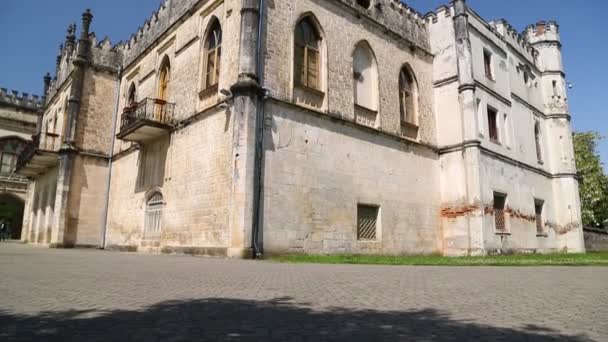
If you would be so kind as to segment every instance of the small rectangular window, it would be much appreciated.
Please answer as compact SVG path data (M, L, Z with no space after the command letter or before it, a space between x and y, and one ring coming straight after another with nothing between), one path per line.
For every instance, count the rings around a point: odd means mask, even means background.
M506 230L505 217L505 213L506 195L498 193L494 193L494 202L493 206L494 210L495 226L495 230L498 232L505 232Z
M357 234L358 240L377 240L377 230L379 211L379 207L371 205L358 204L357 209Z
M484 64L485 74L488 79L494 80L492 62L492 55L489 51L484 49Z
M497 110L494 109L490 107L487 108L488 126L488 132L490 140L491 140L497 143L499 142L499 138L497 122Z
M544 229L543 214L544 201L540 200L535 200L535 218L536 224L537 234L542 234L544 233Z
M1 168L0 172L3 173L10 173L14 172L16 164L17 159L17 155L10 153L2 153L1 160Z

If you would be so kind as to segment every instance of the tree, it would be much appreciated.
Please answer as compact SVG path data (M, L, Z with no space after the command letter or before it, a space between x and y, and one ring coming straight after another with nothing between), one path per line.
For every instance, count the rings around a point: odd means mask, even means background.
M604 138L596 132L582 132L573 134L575 157L577 167L580 180L580 193L582 212L582 220L584 225L596 227L600 226L604 221L608 219L608 177L605 172L596 148L599 141Z

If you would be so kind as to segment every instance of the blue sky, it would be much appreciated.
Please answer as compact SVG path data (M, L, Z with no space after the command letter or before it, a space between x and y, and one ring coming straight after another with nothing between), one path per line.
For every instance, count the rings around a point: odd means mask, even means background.
M0 40L4 44L0 56L0 86L36 94L40 94L42 90L42 77L45 72L54 70L55 58L59 44L64 41L66 27L71 22L80 23L80 15L85 8L91 8L95 16L92 28L101 40L107 34L113 41L126 40L160 4L160 0L54 0L50 1L30 0L3 0L0 12ZM608 50L608 26L603 18L608 11L608 0L587 0L583 1L561 0L468 0L468 4L487 20L504 18L520 31L530 24L542 20L557 20L561 27L564 61L568 81L575 85L569 94L574 129L580 131L595 130L608 137L608 123L603 96L608 96L608 91L605 84L608 79L608 69L606 65ZM408 4L424 14L449 0L408 0ZM604 140L600 146L600 151L604 165L608 164L608 140Z

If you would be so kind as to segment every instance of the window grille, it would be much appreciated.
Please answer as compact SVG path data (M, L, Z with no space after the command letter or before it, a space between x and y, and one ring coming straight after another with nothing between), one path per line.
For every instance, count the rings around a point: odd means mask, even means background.
M160 235L161 227L162 212L164 205L163 197L161 193L155 192L148 200L146 206L145 220L144 229L145 237L156 237Z
M378 221L379 207L375 206L365 205L359 204L357 209L357 228L358 240L377 240L377 227Z
M502 231L502 232L506 231L505 216L505 209L506 197L505 195L494 193L494 205L495 227L496 231Z

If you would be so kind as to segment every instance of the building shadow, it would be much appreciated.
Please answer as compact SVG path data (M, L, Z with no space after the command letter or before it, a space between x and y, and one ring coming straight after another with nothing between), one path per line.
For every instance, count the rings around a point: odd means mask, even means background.
M449 315L435 310L403 311L356 310L333 307L326 308L322 311L312 310L306 303L295 303L289 298L279 298L268 301L259 301L212 298L197 300L162 302L141 310L117 310L111 311L89 310L77 310L58 312L45 312L30 316L13 314L6 311L0 311L0 340L5 341L377 341L381 340L396 341L541 341L549 342L590 341L586 336L565 335L548 328L530 325L519 329L496 327L451 319Z

